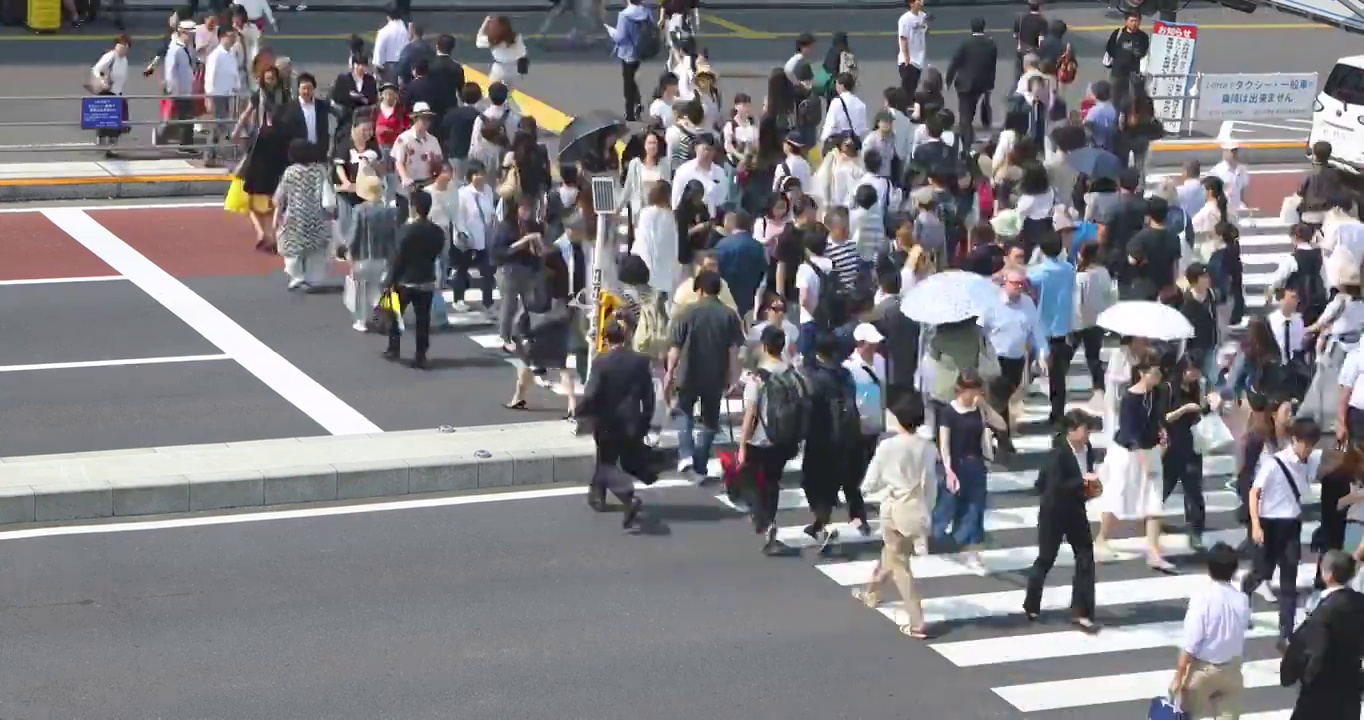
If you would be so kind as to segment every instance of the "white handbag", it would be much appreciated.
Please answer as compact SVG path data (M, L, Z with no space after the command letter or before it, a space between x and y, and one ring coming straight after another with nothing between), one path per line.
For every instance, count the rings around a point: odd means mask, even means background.
M1206 455L1224 449L1234 443L1234 438L1229 428L1219 415L1214 413L1205 415L1192 427L1192 431L1195 450L1201 455Z
M1292 225L1300 222L1300 209L1302 198L1300 195L1294 194L1285 197L1282 202L1279 217L1280 221L1288 225Z

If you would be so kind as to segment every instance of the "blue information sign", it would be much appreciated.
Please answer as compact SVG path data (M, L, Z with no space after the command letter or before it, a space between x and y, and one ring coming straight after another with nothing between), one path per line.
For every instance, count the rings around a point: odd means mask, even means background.
M98 96L81 98L81 126L83 130L120 129L123 125L122 98L115 96Z

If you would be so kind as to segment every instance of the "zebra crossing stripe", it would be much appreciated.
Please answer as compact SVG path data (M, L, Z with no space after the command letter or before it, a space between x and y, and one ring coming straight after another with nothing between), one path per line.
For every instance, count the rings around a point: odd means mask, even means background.
M994 692L1021 712L1039 712L1143 700L1166 695L1171 681L1172 669L1166 668L1156 671L1084 678L1026 684L994 688ZM1279 658L1242 663L1242 674L1245 689L1279 686Z
M1181 646L1184 640L1184 630L1182 620L1121 626L1107 626L1096 636L1077 630L1008 636L979 640L934 644L929 646L960 668L1102 654ZM1271 611L1252 614L1253 627L1246 631L1246 639L1277 637L1278 612Z
M974 575L978 573L966 565L966 553L932 554L911 559L911 569L915 580ZM1014 546L980 551L979 556L989 574L1024 571L1031 568L1038 555L1038 546ZM868 584L878 560L856 560L821 564L817 566L824 575L845 588ZM1110 540L1109 545L1114 554L1110 557L1096 556L1096 563L1107 564L1136 560L1144 557L1147 542L1143 536ZM1162 538L1161 546L1164 555L1169 558L1196 554L1185 535L1168 535ZM1246 537L1246 532L1241 528L1204 533L1203 540L1208 547L1221 541L1234 546ZM1062 545L1054 567L1072 567L1075 561L1069 545ZM1307 544L1318 525L1317 521L1304 524L1301 540Z
M1156 576L1127 580L1096 583L1096 607L1108 607L1185 600L1211 582L1205 575L1176 575L1172 576ZM1021 614L1025 591L1021 589L995 592L947 596L924 599L922 605L928 624L954 623ZM1041 604L1042 611L1064 610L1070 608L1072 588L1068 585L1044 588ZM883 604L877 610L902 626L906 621L900 600ZM1316 565L1306 563L1299 566L1298 574L1300 587L1310 588Z

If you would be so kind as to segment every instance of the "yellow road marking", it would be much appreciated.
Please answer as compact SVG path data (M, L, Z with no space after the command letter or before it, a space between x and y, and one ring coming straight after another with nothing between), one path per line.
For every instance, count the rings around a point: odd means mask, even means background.
M754 29L719 16L711 14L703 14L701 18L703 22L710 23L729 31L733 37L744 39L768 39L776 37L774 34Z

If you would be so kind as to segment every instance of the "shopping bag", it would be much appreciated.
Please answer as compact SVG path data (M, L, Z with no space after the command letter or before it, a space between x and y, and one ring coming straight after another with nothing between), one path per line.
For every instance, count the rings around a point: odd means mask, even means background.
M1279 217L1280 221L1287 225L1292 225L1300 222L1300 206L1303 198L1300 195L1294 194L1284 198L1282 202Z
M405 331L405 326L403 320L400 301L397 292L393 290L388 290L382 294L373 311L369 325L369 329L373 332L381 334L388 334L395 322L399 332Z
M1192 431L1195 450L1203 456L1224 449L1234 443L1234 438L1230 430L1220 416L1214 413L1205 415L1193 426Z
M738 459L738 452L734 450L726 450L715 453L720 466L723 485L729 497L736 498L741 496L741 484L740 465Z
M1178 703L1167 697L1157 697L1152 700L1148 712L1148 720L1188 720L1189 716L1180 708Z
M243 181L237 177L233 177L224 200L224 210L235 214L244 215L249 214L250 206L250 199L244 188Z
M358 296L358 287L353 275L347 275L344 280L343 289L343 303L349 312L355 313L359 301Z

